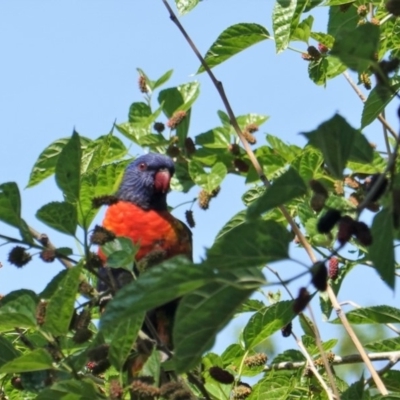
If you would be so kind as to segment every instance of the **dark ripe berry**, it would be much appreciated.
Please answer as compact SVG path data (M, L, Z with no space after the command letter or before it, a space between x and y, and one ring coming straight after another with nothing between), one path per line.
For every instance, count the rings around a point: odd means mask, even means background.
M387 187L388 183L388 178L384 177L378 188L376 190L373 196L370 200L372 203L376 202L384 193ZM370 178L366 180L366 191L367 195L374 187L382 175L383 174L375 174L370 177Z
M86 268L89 270L102 268L103 266L103 262L99 256L97 254L93 253L89 253L88 257L89 257L86 262Z
M361 244L365 246L369 246L372 244L373 240L371 232L369 227L363 222L356 221L354 225L354 234L356 238Z
M249 166L244 160L237 158L234 161L234 166L237 171L247 173L249 170Z
M385 5L387 11L395 16L400 16L400 0L388 0Z
M347 216L343 216L340 220L338 225L338 229L337 240L342 244L347 243L351 238L351 237L355 232L355 222L351 217Z
M153 126L153 128L156 132L161 133L165 130L165 126L164 123L160 122L155 122Z
M329 260L329 262L328 275L330 279L334 280L337 278L339 269L339 263L337 257L331 257Z
M318 60L320 57L321 59L321 54L315 46L309 46L307 49L308 54L313 58L311 59Z
M311 281L317 290L321 291L325 291L327 288L328 271L325 265L326 264L322 262L318 262L313 265L311 269L312 277Z
M318 43L318 50L322 53L327 53L329 50L327 46L321 43Z
M75 343L80 344L87 342L92 336L93 334L94 333L87 328L77 329L72 339Z
M20 246L15 246L10 252L8 257L8 261L12 264L20 268L27 264L31 259L31 255L27 252L25 248Z
M327 198L329 194L327 190L322 183L317 180L314 179L309 181L309 185L313 192L320 194L326 197Z
M93 232L91 236L90 237L90 243L97 244L101 246L106 243L109 242L113 241L115 238L115 233L110 231L107 229L99 225L96 225L93 230Z
M104 359L96 363L95 364L91 369L93 374L96 375L98 375L104 373L111 365L110 361L108 359Z
M138 81L138 83L139 89L141 93L148 93L149 91L147 86L146 79L143 75L140 75Z
M195 221L193 215L193 211L191 210L187 210L186 209L185 214L186 221L190 228L194 228L195 226Z
M283 337L289 337L291 335L292 331L292 322L289 322L289 323L282 328L281 327L281 332Z
M185 150L187 155L191 155L195 153L196 151L196 149L194 141L189 137L188 136L185 140L184 144Z
M47 235L45 234L40 234L40 236L38 240L42 245L46 247L49 243L49 239Z
M303 288L300 288L298 296L295 300L293 306L293 311L296 315L303 311L311 299L311 297L309 293L305 287L301 287Z
M173 130L177 128L177 127L182 121L186 116L186 111L180 110L174 113L168 121L166 126Z
M200 208L204 210L206 210L209 208L209 204L211 199L211 195L206 191L203 189L199 192L198 199L198 203Z
M310 206L314 212L318 213L324 208L327 197L325 195L318 193L314 193L311 198L310 201Z
M238 144L234 143L233 143L228 146L228 150L231 154L235 155L239 155L240 153L240 146Z
M179 147L174 144L173 144L169 146L168 147L166 151L166 152L171 158L175 158L179 156L180 155L180 151Z
M109 351L109 347L111 347L107 344L103 344L93 348L88 351L87 356L88 360L98 362L102 360L107 358Z
M255 144L257 141L254 135L253 135L248 131L243 131L243 135L247 142L251 144Z
M244 361L244 365L245 365L251 368L254 367L264 366L268 359L267 355L264 353L257 353L257 354L245 358Z
M340 211L335 209L330 209L319 219L317 225L317 229L319 233L329 233L340 219L341 215Z
M77 316L76 314L76 319L74 319L74 323L72 327L72 329L76 329L77 330L81 329L86 328L88 327L91 321L91 314L89 310L83 309Z
M56 256L56 251L52 249L44 249L39 255L41 259L45 262L52 262L55 260Z
M92 199L92 207L95 208L99 208L103 205L105 205L109 206L115 204L119 201L117 197L115 196L109 195L105 195L103 196L99 196Z
M36 308L36 320L38 324L39 325L43 325L45 321L46 311L48 302L44 300L40 300Z
M15 389L20 390L24 390L24 388L22 384L21 379L19 376L15 376L11 378L11 384Z
M228 371L217 366L214 366L209 369L210 376L215 380L221 383L226 384L230 384L234 382L234 376Z

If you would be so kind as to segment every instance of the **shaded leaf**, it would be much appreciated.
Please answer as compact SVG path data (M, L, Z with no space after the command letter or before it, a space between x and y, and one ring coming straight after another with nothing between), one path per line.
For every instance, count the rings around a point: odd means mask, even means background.
M256 270L239 270L234 273L224 274L223 280L231 280L233 284L239 285L242 279L247 285L254 279L254 287L250 289L236 287L228 283L211 283L192 293L184 297L181 301L178 307L173 334L176 345L173 362L178 372L183 372L189 370L197 365L205 351L211 348L215 340L215 336L230 320L236 309L244 300L248 298L255 288L261 284L264 279L262 273Z
M0 368L0 373L13 373L37 371L48 369L52 367L53 361L52 357L46 350L42 349L38 349L28 352L8 362L1 367Z
M204 58L208 66L211 68L223 62L234 55L259 42L269 38L269 33L262 25L251 23L239 23L229 27L222 32L207 52ZM200 66L197 73L205 72L203 66Z
M282 205L295 198L303 195L307 193L307 188L303 180L295 169L291 168L274 181L271 187L268 187L264 193L248 207L247 217L253 218L275 207Z
M243 339L247 350L248 349L252 349L264 341L274 333L282 328L290 322L295 315L293 311L293 301L282 301L265 308L264 310L259 311L251 317L244 329L243 334Z
M350 31L356 28L359 18L356 7L349 7L344 13L339 6L329 7L329 17L328 22L327 33L333 37L336 37L339 31L344 30ZM348 3L348 1L343 1L343 3Z
M55 177L57 185L62 191L67 201L72 202L76 202L79 198L81 163L81 147L80 136L75 130L70 139L62 149L58 157L55 169Z
M390 90L381 90L385 89L378 86L373 88L369 94L367 99L364 104L361 121L361 128L365 127L372 123L385 108L389 102L393 99L397 92L400 88L400 82L399 78L395 77L390 82Z
M80 276L82 269L81 264L69 269L69 270L61 280L57 291L52 294L47 305L44 328L56 336L64 335L68 332L70 323L74 310L74 306L77 295L77 292L80 280Z
M74 236L76 231L77 223L77 214L75 206L70 203L64 202L52 202L43 206L37 211L36 216L39 220L49 226L58 231Z
M36 327L36 306L37 302L33 299L31 295L25 294L22 292L17 291L15 299L10 300L6 299L9 295L4 298L5 302L2 302L2 306L0 308L0 332L12 330L16 327L25 328Z
M322 151L325 161L331 173L337 178L342 179L343 171L350 156L355 137L358 131L351 127L344 118L337 114L329 120L323 123L315 130L304 134L308 139L310 144Z
M194 290L208 282L212 281L214 273L207 268L193 264L184 257L176 257L151 268L144 273L135 281L125 286L119 290L111 302L108 303L105 311L101 318L101 330L106 329L124 318L133 314L133 309L135 315L149 310L168 302Z
M375 306L356 309L346 313L346 315L350 323L357 324L369 324L380 323L384 324L389 323L400 323L400 310L396 308L385 305ZM334 320L333 319L332 323L341 323L338 318Z
M0 367L7 363L8 362L16 358L20 355L20 351L17 350L13 345L13 343L3 336L0 336Z
M247 210L242 210L233 216L221 229L216 236L216 240L220 239L223 236L232 230L236 227L246 222L246 218Z
M400 351L400 337L399 336L393 338L375 341L370 343L365 344L365 347L369 350L376 352L383 352Z
M363 375L360 380L352 384L346 391L342 393L341 398L343 400L352 400L356 399L361 400L365 400L369 398L369 396L367 397L363 394L365 394L364 389L364 380Z
M391 210L385 208L375 215L371 228L371 232L373 240L372 244L369 248L368 257L372 262L374 267L387 285L392 289L394 289L395 283L395 260L393 244L394 237L393 232L392 217Z
M290 235L287 230L275 221L267 221L257 220L252 222L247 222L237 226L220 237L207 252L207 263L217 266L221 269L226 269L261 266L267 263L284 259L288 257L288 246L291 239Z
M21 222L20 214L21 212L21 202L20 193L17 184L14 182L8 182L0 185L0 219L6 223L15 227L19 227Z
M331 51L331 54L337 57L348 67L353 70L361 73L367 70L371 63L375 61L375 55L378 49L380 31L379 26L377 26L368 22L352 30L340 29L335 38L335 42Z

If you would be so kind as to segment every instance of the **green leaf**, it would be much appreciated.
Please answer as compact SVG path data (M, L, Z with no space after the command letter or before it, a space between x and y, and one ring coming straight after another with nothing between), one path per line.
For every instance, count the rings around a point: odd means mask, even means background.
M250 396L245 399L248 400L285 400L293 398L293 399L297 398L300 399L304 394L302 390L295 388L298 380L295 376L285 375L281 373L273 372L275 373L268 373L265 378L261 379L258 383L253 386Z
M328 34L319 32L311 32L310 35L313 39L320 43L324 45L330 49L333 47L334 41L335 40L334 37Z
M355 137L358 131L351 127L344 118L337 114L329 120L323 123L315 130L304 134L308 139L310 144L322 151L325 161L331 173L337 178L342 179L343 171L350 156Z
M190 262L184 257L175 257L149 269L136 280L120 289L110 303L108 303L105 311L101 318L101 330L107 329L112 325L130 315L144 312L166 303L196 289L212 280L214 274L210 269L195 265Z
M173 73L173 69L171 69L164 73L160 78L156 80L152 88L152 90L153 90L161 86L169 80Z
M179 110L188 111L196 100L200 93L200 84L196 81L195 81L175 87L162 90L159 94L158 101L167 117L170 118L175 112Z
M221 229L218 233L215 240L217 241L218 240L223 236L238 226L244 224L246 221L246 216L247 210L242 210L233 216Z
M39 298L42 299L47 299L51 298L58 289L60 287L61 283L65 277L66 273L67 274L68 270L65 269L60 271L57 275L55 275L52 279L47 285L43 291L39 294Z
M400 371L396 370L391 370L384 372L385 373L381 376L384 384L389 391L393 392L393 391L397 392L400 392ZM400 393L399 393L399 397L400 397ZM390 396L389 399L390 400Z
M225 165L221 162L217 162L211 169L210 173L207 174L199 163L194 161L189 161L189 173L194 182L205 190L210 193L220 185L227 174L227 169Z
M14 182L8 182L0 185L0 219L6 223L15 227L19 227L21 220L20 213L21 215L21 200L19 190L17 184Z
M57 140L49 145L39 156L31 172L29 180L27 187L32 187L36 185L54 173L58 159L59 155L66 144L71 138L63 138ZM80 137L81 144L83 147L92 141L84 137Z
M176 346L173 361L178 373L181 373L189 370L198 364L204 352L211 348L215 340L216 334L228 323L235 312L236 308L246 299L250 296L254 289L239 288L227 283L212 283L184 297L179 304L175 321L173 335ZM246 284L256 279L256 285L261 285L264 278L260 271L247 269L235 271L223 276L223 280L230 280L236 284L240 284L242 279Z
M315 84L320 85L326 85L327 78L328 62L327 58L326 57L322 57L317 60L313 60L309 62L308 67L308 73L310 78Z
M132 271L134 262L135 260L135 256L139 248L138 244L135 245L130 238L126 237L119 237L114 240L105 244L101 247L103 252L107 257L107 266L113 268L122 268L128 271Z
M15 299L8 301L7 297L11 296L11 294L2 299L2 304L0 308L0 332L12 330L16 327L25 328L36 327L36 302L31 295L25 294L22 292L17 291Z
M352 30L356 28L359 20L359 17L357 11L357 7L350 6L344 13L339 6L329 7L329 17L328 24L327 33L333 37L336 37L338 33L342 30Z
M253 113L248 113L250 114L241 115L237 117L237 121L239 125L239 126L242 130L246 130L246 126L252 124L254 124L258 126L258 127L264 123L270 118L268 117L270 116Z
M366 397L365 395L364 388L365 383L364 382L364 377L362 376L360 380L352 384L346 391L342 393L341 398L343 400L352 400L356 399L361 400L367 400L370 396Z
M350 323L357 324L369 324L380 323L384 324L391 323L400 323L400 310L396 308L385 305L381 305L379 306L375 306L363 308L356 309L346 313L346 315ZM341 323L338 318L334 320L333 319L332 323Z
M276 52L279 53L287 48L290 40L292 20L296 12L297 0L277 0L274 7L272 16L273 22L273 28L275 40Z
M139 313L128 317L111 327L105 334L110 344L108 356L111 363L117 370L122 370L123 367L128 357L131 352L132 346L142 326L145 314Z
M262 25L251 23L239 23L229 27L222 32L208 50L204 58L209 67L212 68L220 64L231 57L251 46L264 40L269 38L269 33ZM196 73L200 73L205 71L201 65Z
M295 316L293 312L293 301L281 301L259 311L251 317L244 329L243 334L243 339L247 350L248 349L253 349L258 345L263 342L274 333L282 328L290 322L293 318Z
M363 134L358 131L355 135L353 144L349 158L349 161L364 163L371 163L374 158L374 151L371 145Z
M77 292L80 280L80 276L82 269L82 265L81 264L69 269L60 282L59 290L54 292L47 304L45 322L43 328L50 332L55 336L65 335L68 332L70 323L74 310L74 306L77 295Z
M207 252L207 263L211 265L217 266L221 269L227 269L262 266L269 262L285 259L288 257L288 246L291 239L289 232L281 225L274 221L269 221L255 220L257 221L247 222L237 226L219 238Z
M223 149L227 149L230 143L231 136L230 133L230 128L224 127L218 127L203 133L196 135L195 142L196 144L207 148L216 149L220 148Z
M393 338L375 341L370 343L365 344L365 347L369 350L370 350L374 352L383 352L400 351L400 337L398 336Z
M256 312L262 310L265 306L265 305L262 301L254 299L248 299L246 302L242 303L241 307L237 310L238 313L251 312Z
M147 119L151 114L151 109L149 105L143 102L135 102L131 104L129 111L128 118L130 123L133 123L140 124L144 118L146 121Z
M369 94L367 99L364 104L361 121L361 128L365 127L372 123L385 108L388 104L394 97L400 88L400 80L397 76L390 81L390 90L386 90L379 86L374 87Z
M59 154L55 169L55 177L57 185L62 191L67 201L71 202L75 202L79 199L80 181L81 157L81 145L80 138L77 132L75 130L72 136L68 142L65 145Z
M295 40L304 42L308 44L311 31L314 19L313 16L310 15L299 24L291 34L290 39L291 41L295 41Z
M52 357L46 350L42 349L37 349L30 352L24 354L19 357L15 358L7 363L0 367L0 373L15 373L37 371L48 369L52 367L53 361Z
M194 8L196 7L200 0L175 0L176 5L180 15L183 15L189 12Z
M13 345L13 343L3 336L0 336L0 367L7 363L16 358L20 355L20 351L17 350Z
M366 71L375 59L375 55L378 50L380 31L380 27L370 23L366 23L352 30L340 29L336 36L334 45L331 51L331 54L338 57L341 61L351 69L360 73Z
M63 399L70 400L82 400L95 399L97 400L106 399L106 397L99 393L95 385L91 380L87 379L83 380L72 379L68 380L61 380L54 383L51 387L53 391L64 393ZM71 395L78 396L70 398Z
M49 226L58 231L74 236L76 231L77 223L77 214L75 206L70 203L64 202L52 202L43 206L37 211L36 216L39 220Z
M373 239L372 245L369 248L368 257L372 262L374 267L387 285L392 289L394 289L395 283L395 261L393 243L394 237L393 233L392 216L391 211L384 207L374 218L373 223L371 228L371 232Z
M267 188L265 192L249 206L247 214L249 218L254 218L263 213L275 207L282 205L295 198L303 195L307 193L307 188L303 180L295 169L289 168L290 169L274 181L271 187Z

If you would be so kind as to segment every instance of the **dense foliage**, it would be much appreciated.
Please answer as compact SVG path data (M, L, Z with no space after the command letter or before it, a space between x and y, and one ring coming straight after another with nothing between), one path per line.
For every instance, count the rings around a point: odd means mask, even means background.
M72 136L54 141L40 154L30 174L28 188L37 185L53 174L65 201L50 201L37 211L37 218L51 228L77 239L83 250L79 257L76 249L54 246L46 235L38 235L22 217L20 189L12 181L0 184L0 220L16 229L15 237L0 236L10 246L9 263L19 268L31 261L33 248L43 262L61 261L66 269L55 276L41 293L23 289L9 293L0 300L0 356L1 398L8 399L197 399L363 399L400 398L400 372L392 368L400 358L400 337L368 343L363 349L350 324L400 324L400 309L382 305L357 309L344 314L335 297L350 270L357 264L368 264L391 289L395 290L397 267L394 252L400 238L400 190L397 134L381 114L390 101L397 101L400 42L400 1L392 0L276 0L271 31L258 24L242 23L226 28L207 51L197 73L209 73L227 108L219 111L220 125L200 134L190 129L190 116L201 89L196 81L166 89L172 70L153 81L139 68L139 87L145 100L132 102L126 122L116 124L110 133L93 140L73 132ZM195 264L179 256L153 267L118 292L101 314L98 309L101 295L96 290L101 262L96 254L96 245L101 245L109 267L131 270L138 245L123 237L109 238L92 224L100 206L110 203L130 159L127 155L129 142L151 151L170 155L177 166L171 189L185 193L195 186L199 188L198 205L206 210L230 173L243 178L243 208L222 228L201 262ZM308 143L304 148L283 142L279 137L267 135L267 145L256 146L257 132L268 116L251 113L234 117L223 89L210 69L263 40L274 40L277 53L285 51L293 40L304 42L309 48L302 56L308 63L308 77L319 86L343 73L355 90L369 90L362 112L360 127L352 127L339 113L313 130L303 134ZM316 322L302 313L313 296L319 296L322 313L335 324L342 322L364 361L368 361L367 351L387 353L388 367L377 373L372 364L366 366L366 377L351 385L335 376L332 366L344 360L331 352L338 339L321 340ZM267 283L264 272L272 262L288 259L291 242L309 258L308 266L293 272L293 280L308 274L311 285L299 289L290 300L281 300L278 295L261 301L250 296ZM174 349L165 349L153 336L150 348L141 328L147 311L181 296L174 327ZM303 335L295 338L299 348L288 350L269 361L258 346L279 330L285 338L291 335L291 323L299 317ZM230 343L222 354L209 353L217 333L238 313L252 312L238 343ZM378 118L383 124L388 153L377 152L361 131ZM129 356L147 351L148 359L139 376L128 384L125 368ZM313 31L313 9L320 5L330 9L326 32ZM159 387L160 369L174 372L176 383ZM181 15L194 9L199 0L174 1ZM365 209L375 213L370 227L358 219ZM190 206L186 214L189 226L195 224ZM353 83L347 70L358 77L358 87ZM352 257L342 250L343 246L351 245ZM172 20L182 29L179 21L170 9Z

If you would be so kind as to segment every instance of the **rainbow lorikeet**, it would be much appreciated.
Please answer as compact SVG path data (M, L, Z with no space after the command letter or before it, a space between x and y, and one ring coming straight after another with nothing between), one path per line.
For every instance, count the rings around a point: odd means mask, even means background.
M169 157L159 154L150 153L139 157L127 167L118 191L116 195L117 202L108 207L103 222L104 227L118 236L123 236L127 237L140 246L136 256L135 273L140 274L141 269L150 267L176 255L184 255L192 260L192 237L191 232L185 224L171 215L167 207L167 194L170 188L170 181L175 171L174 163ZM173 317L179 300L175 300L148 313L148 318L156 330L162 342L171 349L173 344L171 334ZM102 268L102 276L111 276L117 289L126 283L126 275L132 276L124 270ZM101 281L98 289L103 290L108 287ZM99 251L100 257L105 260L104 255Z

